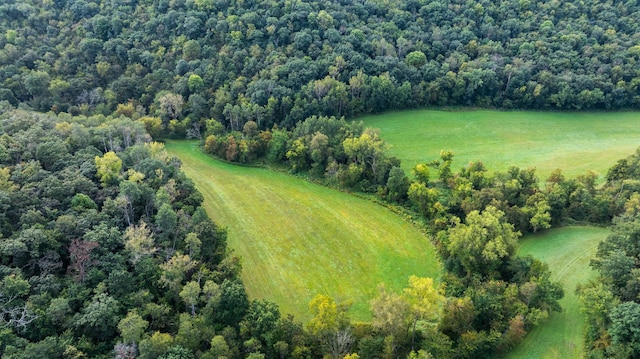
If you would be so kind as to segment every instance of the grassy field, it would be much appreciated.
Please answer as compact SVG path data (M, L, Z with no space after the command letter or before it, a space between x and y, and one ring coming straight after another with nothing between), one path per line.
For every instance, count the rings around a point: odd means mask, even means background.
M167 142L166 147L170 154L182 160L184 170L204 196L204 207L215 222L228 227L228 245L242 258L243 268L242 277L251 298L266 298L278 304L284 313L291 313L304 320L309 318L308 303L316 294L327 294L339 299L352 301L352 320L370 320L369 301L377 292L377 285L382 282L397 291L406 286L409 274L438 278L440 271L434 247L416 228L385 208L366 200L321 186L284 174L258 168L241 167L220 162L201 153L194 142Z
M640 112L580 113L529 112L516 111L510 112L484 110L451 112L434 110L396 112L361 118L367 126L381 129L381 137L391 145L391 153L402 160L404 169L408 171L417 163L422 163L438 158L441 150L452 150L455 154L453 169L457 170L472 161L482 161L490 171L505 170L512 165L523 168L536 167L540 181L544 181L553 170L560 168L570 179L589 170L597 171L601 179L616 161L633 153L640 144Z
M521 243L518 253L522 255L531 255L546 262L550 267L553 279L561 282L564 288L565 296L560 302L563 309L562 313L553 313L546 322L529 333L522 344L503 359L527 358L536 359L565 358L582 358L584 353L582 336L584 328L584 318L579 309L579 301L575 293L576 286L589 280L595 278L596 273L589 268L590 259L594 257L598 243L609 234L609 230L605 228L589 227L565 227L552 230L539 235L531 235L524 238Z

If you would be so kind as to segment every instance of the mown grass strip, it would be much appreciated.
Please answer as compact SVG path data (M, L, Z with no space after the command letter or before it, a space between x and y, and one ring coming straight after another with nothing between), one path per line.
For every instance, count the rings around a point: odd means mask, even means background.
M406 286L409 275L439 277L440 270L434 247L419 230L389 210L370 201L283 174L260 168L241 167L221 162L202 154L194 141L170 141L165 145L169 153L181 159L185 173L192 179L205 198L204 207L216 223L228 227L228 245L242 258L243 268L242 277L251 298L265 298L278 304L284 313L291 313L302 319L309 319L308 303L316 294L326 294L339 299L353 301L351 315L354 320L370 320L369 300L377 294L377 285L383 282L390 288L398 291Z
M579 300L575 290L578 284L583 284L596 277L596 273L589 266L589 262L595 255L599 242L609 234L609 229L596 227L574 226L551 230L538 235L529 235L522 240L518 251L518 255L531 255L547 263L552 271L552 280L556 280L563 284L565 296L560 302L563 310L561 313L553 313L548 320L532 330L521 344L503 359L527 358L536 359L559 358L584 358L584 346L583 337L585 325L584 317L580 310Z
M366 126L381 129L381 137L391 145L391 153L402 160L404 169L408 171L417 163L423 163L438 158L441 150L451 150L455 153L453 169L457 170L472 161L482 161L490 171L505 171L510 165L524 168L535 167L541 181L545 180L553 170L560 168L570 179L589 170L596 171L602 179L606 172L616 161L633 153L640 144L640 112L600 112L586 113L476 110L460 111L420 110L395 112L361 118Z

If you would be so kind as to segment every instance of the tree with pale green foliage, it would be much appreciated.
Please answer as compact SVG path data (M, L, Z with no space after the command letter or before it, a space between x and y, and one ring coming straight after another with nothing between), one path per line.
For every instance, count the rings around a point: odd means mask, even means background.
M410 305L404 297L398 294L388 291L384 285L380 285L378 291L378 295L374 298L370 302L373 315L372 326L381 331L384 335L390 351L389 355L395 355L399 345L406 342L408 329L411 324Z
M468 277L479 275L485 278L492 278L497 276L505 261L515 254L516 244L521 233L515 231L513 225L507 222L504 213L492 206L487 206L483 212L473 211L467 215L465 223L460 223L447 230L447 248L453 258L460 262L463 270L462 274Z
M121 319L118 325L118 329L125 343L129 343L134 344L139 343L145 331L149 324L149 322L143 319L138 313L134 311L130 311L125 318Z
M425 54L421 51L413 51L406 55L406 56L405 60L407 64L416 68L420 68L420 67L424 66L427 61L427 58Z
M307 322L306 327L307 331L320 341L323 347L324 351L336 357L341 357L347 354L353 342L353 337L350 331L350 321L347 315L348 305L344 303L336 303L334 299L328 296L319 294L313 298L309 304L309 308L313 315L312 319Z
M95 159L96 170L96 174L100 181L103 187L107 187L114 184L118 181L121 176L122 166L122 160L113 152L111 151L106 153L102 156L96 156Z
M179 294L182 299L188 306L192 315L195 316L196 312L196 304L198 303L201 290L199 283L195 281L191 281L184 285L183 289L181 290Z
M404 295L407 301L410 305L410 310L412 322L412 351L414 348L416 329L419 321L423 321L429 325L434 326L440 319L442 308L445 298L442 290L439 289L432 278L425 278L412 275L409 278L409 285L404 290Z
M131 254L131 261L135 264L143 257L152 255L157 251L151 230L143 220L138 226L131 226L127 228L124 235L125 239L125 247Z
M535 202L533 207L530 207L532 214L530 221L530 224L532 228L534 233L538 232L540 230L549 229L551 226L551 216L550 212L549 212L551 208L545 199Z
M190 92L193 93L197 92L203 89L204 88L204 84L203 80L199 75L195 74L191 74L188 79L188 87Z
M363 168L371 171L373 179L376 179L378 175L378 170L385 157L385 143L380 139L378 131L371 129L367 129L358 137L354 137L348 138L343 141L344 152L349 157L350 161Z
M444 211L444 206L439 202L438 191L436 188L430 188L423 182L412 182L408 189L407 194L410 201L417 209L419 213L428 219L432 219L438 214Z
M177 293L181 287L183 282L193 269L197 266L198 262L191 259L189 256L178 253L170 258L168 261L160 265L161 273L160 281L171 290Z

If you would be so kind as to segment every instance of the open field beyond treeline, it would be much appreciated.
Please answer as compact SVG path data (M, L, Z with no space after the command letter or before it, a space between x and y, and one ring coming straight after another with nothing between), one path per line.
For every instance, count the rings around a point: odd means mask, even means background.
M596 250L599 242L607 237L610 231L606 228L576 226L555 229L536 235L531 235L522 239L518 252L521 255L532 255L548 264L552 273L552 279L558 281L563 285L565 296L560 302L563 311L559 313L554 312L547 321L530 332L522 343L504 359L521 358L584 358L583 342L584 316L580 311L579 300L575 292L577 284L583 284L596 277L596 272L589 267L590 260L595 257Z
M228 245L242 259L243 269L242 276L251 299L266 298L278 304L283 313L291 313L304 320L309 319L308 303L317 294L326 294L341 300L353 301L351 315L354 320L370 320L369 301L376 295L378 284L384 282L388 288L399 291L406 286L410 275L438 278L440 270L433 245L418 229L387 209L370 201L308 182L288 175L259 168L242 167L217 161L202 153L194 141L167 142L167 152L182 159L184 172L192 179L205 198L204 207L215 222L228 228Z
M489 171L503 171L513 165L523 168L536 167L540 182L544 182L553 169L561 168L566 177L573 178L590 170L596 171L602 180L608 169L619 160L633 153L640 145L640 112L594 112L588 113L560 112L504 111L481 110L475 111L453 111L419 110L386 113L381 115L361 117L366 126L381 129L381 137L391 146L391 154L401 159L403 168L408 172L416 163L424 163L438 158L441 150L452 150L455 156L452 168L455 172L472 161L482 161Z

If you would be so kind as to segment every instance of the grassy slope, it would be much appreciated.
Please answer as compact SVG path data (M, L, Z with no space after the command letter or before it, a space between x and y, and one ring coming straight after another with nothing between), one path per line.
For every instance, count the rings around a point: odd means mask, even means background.
M602 177L616 161L633 153L640 144L640 112L608 113L564 113L542 112L506 112L485 110L452 112L432 110L419 110L389 113L361 118L367 126L381 129L381 137L391 144L391 153L401 159L407 171L418 163L422 163L438 158L441 149L452 150L455 154L453 169L457 170L471 161L483 161L489 170L506 170L511 164L522 168L535 167L541 180L545 180L554 169L561 168L570 179L589 170L595 170Z
M565 227L552 230L539 235L531 235L522 240L518 253L522 255L531 255L546 262L549 266L552 272L553 279L562 282L566 296L560 302L563 309L562 313L553 313L546 322L529 333L522 344L504 358L520 358L544 359L551 358L583 358L583 340L584 320L579 308L579 301L575 293L576 286L589 280L595 278L596 273L589 268L590 259L594 257L598 243L608 235L609 230L604 228L590 227Z
M385 208L363 199L301 180L291 176L262 169L236 166L217 161L201 153L194 142L168 142L166 147L170 154L179 157L183 163L183 169L205 197L204 205L209 215L218 223L228 227L228 244L243 260L243 276L250 298L266 298L278 304L284 313L291 313L302 319L309 318L308 303L317 293L327 294L337 298L353 301L352 318L358 320L370 320L369 301L376 293L378 283L385 282L388 287L398 290L406 286L408 275L438 277L440 271L433 246L418 230Z

